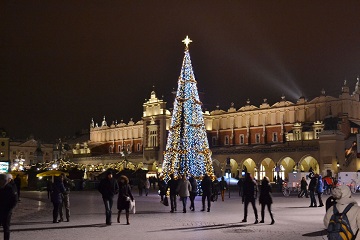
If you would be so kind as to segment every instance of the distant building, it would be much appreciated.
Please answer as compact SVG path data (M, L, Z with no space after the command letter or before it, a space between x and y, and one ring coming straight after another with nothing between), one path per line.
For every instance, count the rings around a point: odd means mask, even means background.
M49 162L53 160L53 152L54 148L53 144L48 144L42 143L36 140L33 137L28 140L24 141L10 141L10 159L13 170L22 170L24 166L30 166L38 163L42 163Z
M236 108L233 102L227 110L216 109L210 112L206 111L203 113L208 134L208 138L211 150L215 174L221 176L228 170L235 178L245 169L258 179L266 175L272 180L275 176L285 178L293 171L308 171L311 166L315 171L324 175L333 175L340 171L357 171L360 167L357 151L353 146L360 127L359 77L357 79L355 90L352 95L345 80L339 97L327 96L323 90L319 96L309 101L301 96L296 103L287 101L283 95L278 103L270 105L266 100L258 107L251 104L249 99L241 108ZM143 119L137 122L132 120L127 124L122 121L118 123L107 124L105 117L99 125L92 120L90 124L90 137L89 141L78 142L72 150L72 160L79 163L90 164L117 162L122 160L124 151L128 153L127 157L134 167L139 167L154 171L161 171L168 129L170 124L171 113L166 107L166 102L156 97L155 91L152 91L150 97L143 105ZM350 148L354 150L351 158L344 153Z

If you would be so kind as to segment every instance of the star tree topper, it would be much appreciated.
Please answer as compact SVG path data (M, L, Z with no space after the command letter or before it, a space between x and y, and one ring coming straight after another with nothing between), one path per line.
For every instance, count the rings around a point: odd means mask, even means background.
M188 34L185 39L182 41L186 46L185 50L186 49L187 50L188 49L188 45L193 41L188 37Z

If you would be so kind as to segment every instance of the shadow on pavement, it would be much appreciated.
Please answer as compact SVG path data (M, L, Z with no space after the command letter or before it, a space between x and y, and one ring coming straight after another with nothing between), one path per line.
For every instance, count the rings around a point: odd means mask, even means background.
M200 231L209 230L228 229L232 229L236 232L254 232L254 230L248 229L236 229L238 228L242 228L246 227L250 225L255 225L253 224L213 224L215 225L198 226L182 227L165 229L153 231L148 231L150 232L169 231Z
M321 236L325 236L327 235L327 231L325 230L322 230L314 232L304 234L301 236L312 237Z
M292 207L283 207L286 208L304 208L308 209L309 207L304 206L298 207L294 207L296 206Z
M103 224L97 224L81 225L77 225L61 226L58 224L54 224L53 226L45 227L32 228L16 229L11 229L11 232L15 232L32 231L48 230L53 229L63 229L80 228L84 228L101 227L106 227L109 225ZM48 223L50 222L45 222Z

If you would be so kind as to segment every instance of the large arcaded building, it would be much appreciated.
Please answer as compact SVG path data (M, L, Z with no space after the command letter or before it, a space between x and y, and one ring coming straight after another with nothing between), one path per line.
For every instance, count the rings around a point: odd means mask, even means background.
M323 90L318 97L308 101L302 97L295 103L287 101L283 95L279 102L271 105L266 100L258 107L251 104L249 99L244 106L237 109L232 102L228 110L217 109L211 112L205 111L204 115L210 147L213 153L212 158L216 175L221 176L227 171L236 177L244 169L252 173L255 177L260 178L265 175L270 177L279 176L286 178L291 171L308 171L310 167L322 174L335 174L339 171L356 171L360 168L355 144L360 122L359 77L352 93L346 81L342 87L339 97L328 96ZM88 142L77 144L73 151L73 161L88 164L94 164L116 162L123 160L124 149L127 155L128 167L143 168L153 171L161 171L168 129L172 113L166 107L166 102L157 98L153 90L150 97L143 105L143 118L137 122L119 123L106 124L105 116L100 125L92 121L90 125L90 138Z

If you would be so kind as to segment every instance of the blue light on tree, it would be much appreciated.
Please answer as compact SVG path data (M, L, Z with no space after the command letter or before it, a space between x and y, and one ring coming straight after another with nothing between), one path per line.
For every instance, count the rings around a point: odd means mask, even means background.
M209 147L204 120L201 106L202 104L199 98L197 87L197 83L193 71L188 46L191 41L188 36L182 41L186 44L181 71L178 81L178 86L172 116L170 127L167 140L166 149L164 153L163 171L162 173L166 182L170 179L170 174L174 174L176 178L183 174L188 176L192 176L196 179L200 180L205 173L212 177L214 177L211 155L211 151Z

